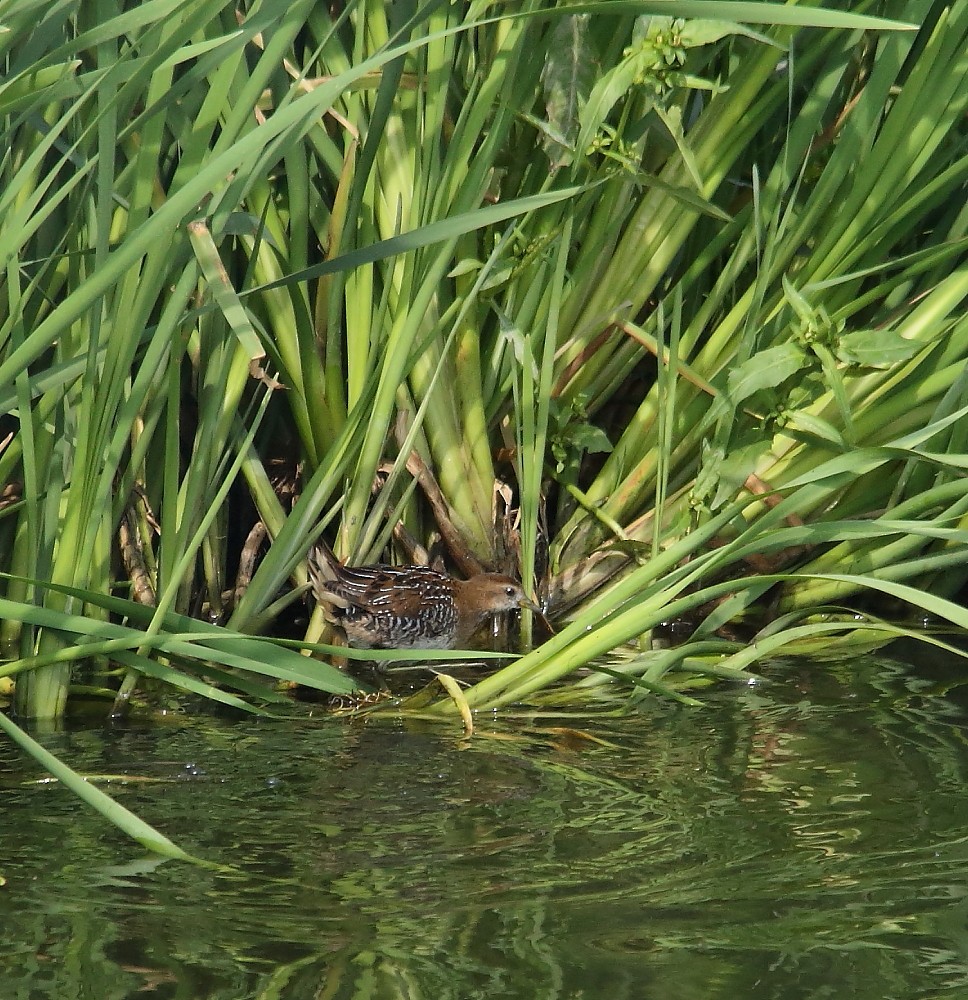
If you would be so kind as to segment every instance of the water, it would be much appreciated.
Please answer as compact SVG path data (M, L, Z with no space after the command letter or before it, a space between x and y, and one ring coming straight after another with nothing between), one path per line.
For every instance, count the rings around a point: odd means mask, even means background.
M328 998L581 998L693 1000L724 998L962 998L968 995L968 821L966 721L968 694L955 683L960 668L924 661L915 669L881 657L847 664L776 667L770 686L718 688L695 710L652 700L630 717L594 722L485 720L470 742L448 727L312 719L283 723L181 718L153 728L79 729L42 736L44 744L86 773L126 777L101 786L195 855L233 867L219 871L152 859L40 773L6 742L0 751L0 999L151 997L289 1000Z

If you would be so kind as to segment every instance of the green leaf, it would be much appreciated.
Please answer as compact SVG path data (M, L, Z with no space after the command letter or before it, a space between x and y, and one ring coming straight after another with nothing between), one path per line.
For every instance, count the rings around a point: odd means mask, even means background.
M704 19L694 19L686 21L680 33L682 44L688 47L695 47L715 42L731 35L739 35L748 37L764 44L784 48L778 41L737 22L731 21Z
M828 442L842 449L846 448L846 443L842 435L832 424L816 415L803 410L799 410L788 414L785 426L786 431L802 431Z
M57 98L62 100L68 97L75 98L81 94L81 87L76 79L76 71L82 64L80 60L72 60L64 64L33 69L0 83L0 114L9 114L23 104L35 104L39 101L49 102ZM47 89L51 90L51 94L42 94Z
M588 30L590 14L565 16L553 27L550 47L542 73L545 103L548 119L543 145L554 169L570 160L569 150L573 148L580 129L579 112L591 92L597 58ZM555 136L560 136L560 141L556 141Z
M917 24L854 13L756 0L639 0L631 4L627 0L600 0L594 3L578 3L569 5L569 9L579 12L587 10L597 14L617 14L628 13L630 8L642 13L652 13L659 16L672 12L677 18L716 19L723 18L737 22L783 25L810 26L862 30L879 30L912 31L918 28Z
M809 302L793 284L785 273L781 279L784 296L803 325L808 326L816 324L816 312Z
M0 727L9 737L79 798L97 811L126 834L146 848L173 859L192 861L196 860L163 835L78 774L39 744L2 713L0 713Z
M528 339L520 328L499 308L495 306L495 310L498 316L500 329L502 335L512 348L516 362L520 368L527 368L532 378L538 379L538 370L537 363L532 353Z
M794 343L784 343L759 352L728 373L727 392L734 403L738 404L755 393L767 388L776 388L803 368L808 365L808 357L804 349Z
M308 658L268 638L246 635L170 612L163 617L163 625L172 632L161 631L149 636L136 629L110 621L98 621L88 616L67 614L55 608L45 608L0 597L0 614L5 619L27 622L56 630L74 638L79 643L93 639L116 640L128 639L131 649L141 644L149 648L156 648L187 661L216 662L226 667L285 680L333 693L348 694L358 689L353 679L329 664ZM151 608L117 598L58 585L50 585L48 589L85 598L89 604L107 609L147 628L152 615Z
M725 503L734 499L757 467L764 450L764 441L758 440L744 447L734 448L716 465L719 481L715 495L710 505L712 510L718 510Z
M468 273L475 273L480 271L484 266L482 262L473 258L462 258L448 273L448 277L458 277Z
M261 360L266 353L247 313L230 281L208 227L201 221L188 223L189 238L213 296L229 325L238 339L249 360Z
M607 72L597 81L579 115L580 129L576 144L578 155L584 155L615 105L628 93L633 86L638 72L638 61L634 58L627 58Z
M836 348L836 356L844 363L872 368L887 368L907 360L923 349L924 344L916 340L906 338L894 330L859 330L841 336Z
M585 423L579 423L569 428L568 436L571 443L574 447L586 452L606 453L611 452L613 447L605 431L596 425Z
M674 106L666 110L656 104L654 111L667 130L679 152L687 172L698 192L703 193L703 180L694 154L689 145L683 132L682 123L682 111L680 107Z
M825 345L819 342L814 342L810 347L820 361L823 369L826 384L833 395L845 427L849 444L855 439L853 416L844 383L843 376L837 365L832 353Z

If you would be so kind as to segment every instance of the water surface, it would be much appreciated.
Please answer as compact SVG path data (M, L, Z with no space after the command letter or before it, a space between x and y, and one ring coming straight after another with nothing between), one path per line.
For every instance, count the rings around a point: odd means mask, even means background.
M84 774L125 777L101 786L196 856L233 866L219 872L151 858L41 773L8 742L0 745L0 998L138 998L317 1000L321 998L585 998L687 1000L729 999L968 997L968 828L966 694L956 682L960 668L924 660L915 668L881 656L846 664L775 667L770 684L708 691L701 710L650 700L627 717L600 721L485 719L470 742L450 728L387 721L358 724L321 716L285 723L178 717L155 727L81 728L37 737Z

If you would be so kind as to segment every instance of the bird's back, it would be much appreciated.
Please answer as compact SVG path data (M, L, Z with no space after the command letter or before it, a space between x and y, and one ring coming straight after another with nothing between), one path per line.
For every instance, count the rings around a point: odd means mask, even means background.
M330 619L342 627L353 645L366 648L450 648L457 632L459 616L453 580L425 566L395 566L380 564L362 567L348 567L328 559L323 567L315 551L310 558L310 572L316 597L328 607Z

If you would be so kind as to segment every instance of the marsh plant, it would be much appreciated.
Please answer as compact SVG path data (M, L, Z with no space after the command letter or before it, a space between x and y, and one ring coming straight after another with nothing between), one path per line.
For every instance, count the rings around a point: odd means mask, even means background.
M220 0L159 0L138 4L20 1L0 4L2 156L0 191L0 568L2 673L14 678L17 714L50 718L64 713L73 679L121 710L150 680L251 713L287 701L279 680L347 695L355 681L297 647L326 638L315 615L302 636L280 638L305 587L307 548L322 532L344 560L407 559L432 546L455 573L491 568L518 576L558 630L547 638L524 613L522 657L500 661L469 689L450 685L418 710L437 715L537 701L578 704L659 690L676 697L711 677L741 677L764 655L883 641L904 633L902 607L963 627L968 616L953 600L968 577L968 317L968 149L968 1L857 3L849 13L800 4L673 2L471 2L225 3ZM651 639L664 622L685 623L688 640L664 649ZM13 738L30 739L0 714Z

